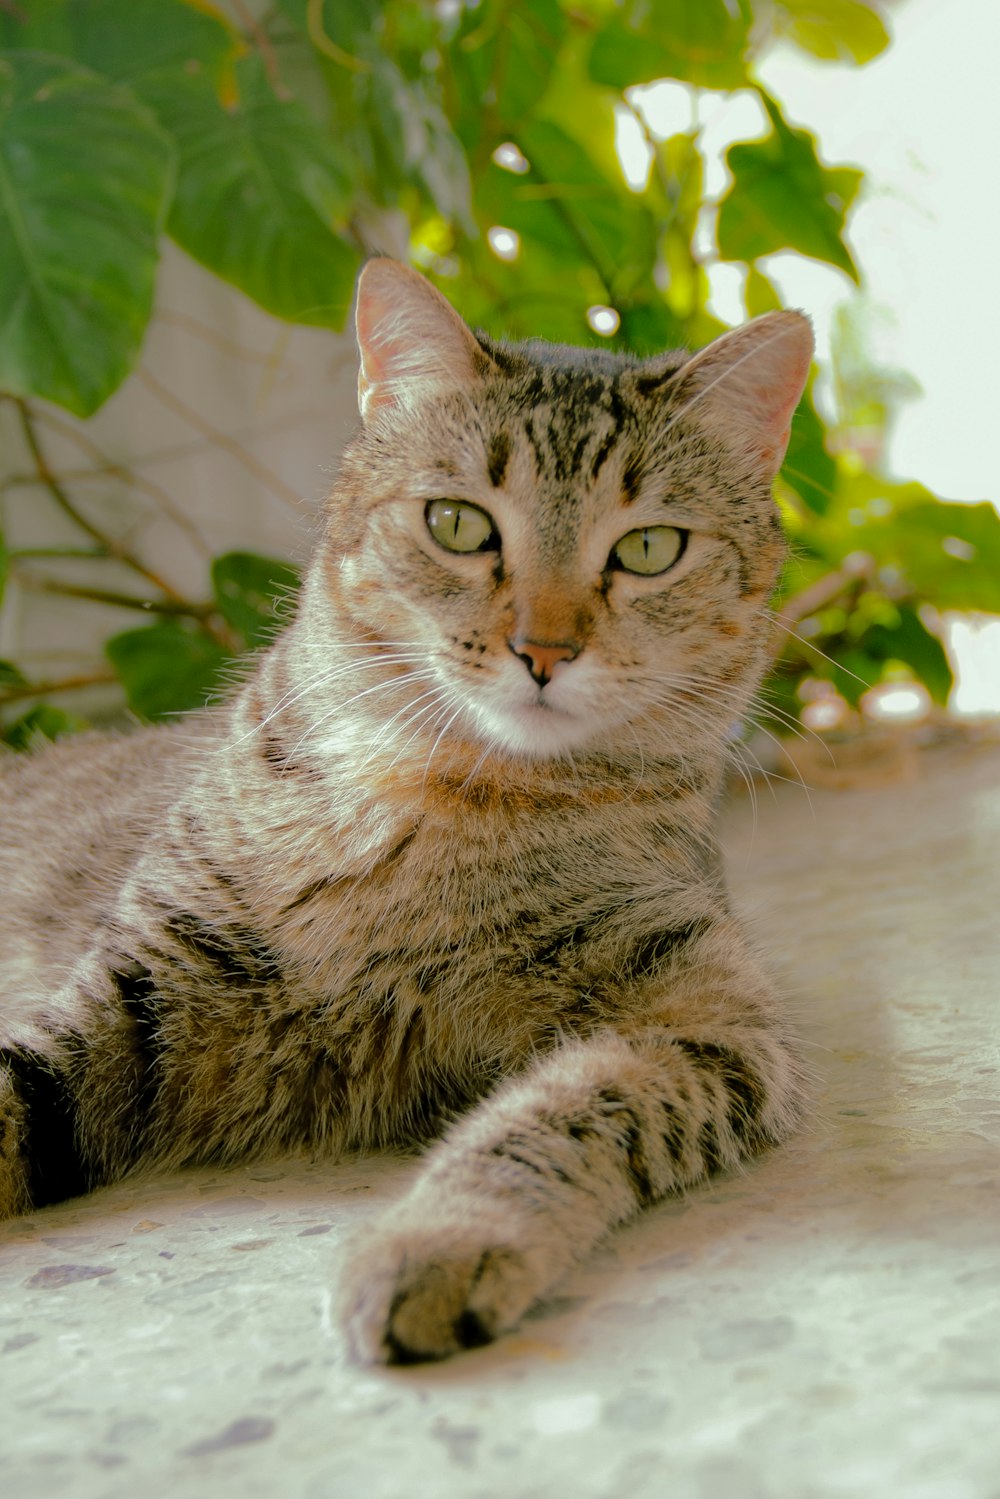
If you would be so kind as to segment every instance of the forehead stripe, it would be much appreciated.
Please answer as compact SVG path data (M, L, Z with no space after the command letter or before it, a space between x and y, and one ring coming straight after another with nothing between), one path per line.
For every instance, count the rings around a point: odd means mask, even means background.
M511 438L506 430L500 430L491 436L487 454L488 475L491 483L495 489L503 483L512 448Z
M591 469L591 480L596 481L601 469L613 450L618 440L619 434L618 429L613 429L604 438L593 457Z
M633 453L625 464L621 479L622 493L621 497L624 504L629 505L635 502L638 495L642 479L642 474L639 462Z

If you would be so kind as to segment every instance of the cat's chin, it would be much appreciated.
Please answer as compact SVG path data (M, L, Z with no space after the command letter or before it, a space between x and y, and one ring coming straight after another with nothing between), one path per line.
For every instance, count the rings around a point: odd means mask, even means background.
M515 757L539 761L557 759L594 746L600 736L601 724L592 716L586 718L543 703L535 704L514 704L501 711L477 707L474 712L478 734L494 749Z

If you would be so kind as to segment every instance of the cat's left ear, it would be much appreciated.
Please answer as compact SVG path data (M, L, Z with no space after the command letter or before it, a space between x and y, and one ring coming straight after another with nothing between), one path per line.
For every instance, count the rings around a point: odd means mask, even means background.
M715 340L683 366L672 389L689 394L686 406L704 425L715 426L730 443L734 441L772 477L778 472L788 444L792 417L806 383L814 346L810 321L796 311L777 311L763 315Z
M411 409L426 395L469 385L481 376L491 361L455 310L423 277L407 266L387 258L369 260L359 276L355 315L360 364L358 388L361 417L367 422L379 410L393 405Z

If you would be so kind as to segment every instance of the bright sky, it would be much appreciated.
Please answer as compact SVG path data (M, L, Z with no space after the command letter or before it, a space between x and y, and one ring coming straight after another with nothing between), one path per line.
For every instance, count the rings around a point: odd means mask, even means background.
M873 333L872 350L879 363L911 373L924 393L902 409L889 455L895 475L920 479L943 498L1000 501L1000 434L996 433L1000 328L997 263L1000 240L996 158L1000 142L1000 121L996 69L1000 53L1000 0L909 0L891 11L894 41L884 54L861 69L818 63L792 47L775 52L760 71L792 122L814 130L826 163L858 165L867 178L850 220L850 239L864 276L864 295ZM821 363L827 353L833 310L858 294L845 275L788 253L763 262L790 302L813 317ZM729 142L766 133L766 118L753 94L701 96L708 196L719 195L727 185L723 154ZM634 92L658 135L691 128L691 100L682 85L665 84ZM712 273L713 307L730 322L744 318L739 269L720 265ZM641 139L619 137L625 169L642 176Z
M791 50L774 56L762 72L792 117L815 128L828 161L858 164L868 173L867 189L852 216L850 234L872 303L885 314L876 347L879 359L913 373L925 394L902 410L889 457L896 475L919 479L944 498L1000 501L1000 434L997 430L998 362L1000 355L1000 302L997 265L1000 240L997 155L1000 144L1000 93L995 76L1000 52L1000 4L995 0L911 0L892 11L893 43L885 53L862 69L813 65ZM810 310L823 325L846 284L835 272L825 278L831 291L817 287ZM782 277L785 294L796 295L791 272ZM800 291L805 304L816 277Z

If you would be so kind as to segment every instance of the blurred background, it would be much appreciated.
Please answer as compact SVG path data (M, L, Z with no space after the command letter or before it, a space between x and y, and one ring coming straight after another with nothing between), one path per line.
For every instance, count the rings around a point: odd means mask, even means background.
M473 324L495 333L654 350L700 346L727 326L779 305L803 307L817 327L817 365L776 490L794 546L782 587L773 671L757 715L764 730L791 746L804 731L834 741L901 725L926 738L1000 711L1000 469L993 427L1000 317L990 274L999 225L991 177L1000 119L991 73L1000 44L1000 10L986 0L490 0L217 0L0 0L0 733L16 748L118 715L165 718L217 695L231 657L265 640L294 585L339 453L356 420L356 362L348 325L354 276L366 254L387 252L418 265Z

